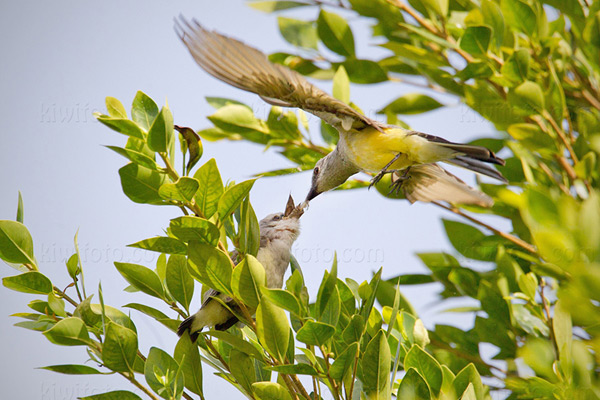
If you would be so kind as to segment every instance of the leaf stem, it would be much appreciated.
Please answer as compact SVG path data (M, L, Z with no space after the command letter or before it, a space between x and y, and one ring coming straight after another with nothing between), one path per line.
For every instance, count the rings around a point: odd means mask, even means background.
M155 396L152 392L138 381L135 377L133 373L127 373L119 372L120 375L124 377L128 380L135 386L143 392L149 397L153 400L160 400L159 398Z
M485 228L517 245L533 254L537 255L537 251L534 246L515 236L497 229L469 215L463 212L457 208L452 206L447 206L439 202L435 201L432 203L440 207L465 218L472 222L477 224Z

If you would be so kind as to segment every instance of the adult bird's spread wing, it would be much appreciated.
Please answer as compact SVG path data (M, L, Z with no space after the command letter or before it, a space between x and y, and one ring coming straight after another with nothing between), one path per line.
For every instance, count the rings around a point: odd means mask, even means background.
M257 94L269 104L286 107L298 107L317 116L336 128L346 130L359 129L369 125L381 131L381 124L366 117L348 105L332 97L306 80L303 76L283 66L270 62L264 53L237 40L205 29L196 20L188 21L181 16L175 23L176 32L184 43L199 66L216 78L238 88Z
M436 164L426 164L420 165L412 166L407 175L408 179L401 183L401 188L406 198L412 203L419 201L425 202L442 201L450 203L469 204L473 204L485 207L490 207L494 204L492 198L485 194L471 187L454 175L450 173ZM392 177L392 181L399 179L396 172Z

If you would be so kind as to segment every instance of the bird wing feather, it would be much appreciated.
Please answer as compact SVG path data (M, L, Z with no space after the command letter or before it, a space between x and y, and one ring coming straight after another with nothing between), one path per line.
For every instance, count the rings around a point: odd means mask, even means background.
M284 66L272 63L264 53L237 40L206 29L195 20L189 21L181 17L175 23L175 30L199 66L212 76L237 88L257 94L267 103L278 106L297 107L316 115L334 127L345 130L349 128L359 129L370 126L382 131L382 124L370 119L348 105L336 99L310 83L298 73Z
M412 203L419 201L425 202L444 201L449 203L468 204L479 205L485 207L490 207L494 204L492 198L485 194L471 187L454 175L450 173L436 164L425 164L421 165L412 166L408 174L408 178L403 182L401 187L406 198ZM399 179L397 173L392 176L392 180Z

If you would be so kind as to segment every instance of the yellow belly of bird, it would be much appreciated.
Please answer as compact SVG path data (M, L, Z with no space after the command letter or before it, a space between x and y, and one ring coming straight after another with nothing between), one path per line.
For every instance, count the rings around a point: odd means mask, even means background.
M349 160L362 170L369 172L379 172L399 153L403 154L387 170L401 170L413 165L431 163L446 160L454 157L457 153L452 150L429 141L417 135L410 135L404 130L400 128L385 128L385 134L371 127L358 131L351 131L345 135L344 140Z

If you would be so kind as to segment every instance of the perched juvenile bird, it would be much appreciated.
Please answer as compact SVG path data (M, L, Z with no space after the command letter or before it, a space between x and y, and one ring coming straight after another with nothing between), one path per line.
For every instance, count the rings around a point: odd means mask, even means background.
M259 222L260 234L260 245L257 258L265 268L268 288L281 288L283 284L283 279L290 261L290 254L292 245L299 235L300 227L299 219L303 212L303 207L295 207L291 195L286 205L285 212L270 214ZM186 319L180 324L177 332L180 337L185 331L189 331L192 341L196 340L201 330L205 327L213 327L217 330L225 330L234 325L238 320L229 310L212 298L217 297L233 309L237 309L235 303L227 296L211 288L205 294L201 309ZM238 255L234 253L231 258L236 260Z
M233 86L257 94L269 104L286 107L298 107L317 116L338 130L340 138L336 148L324 158L318 161L313 171L312 185L305 201L309 201L321 193L335 188L360 171L377 174L371 184L377 183L386 173L395 173L395 189L402 189L409 200L458 202L485 205L490 205L492 198L471 188L463 182L440 167L430 165L442 161L506 182L500 173L485 163L504 165L504 161L484 147L454 143L439 137L380 123L365 116L348 105L332 97L310 83L299 74L281 65L271 63L264 53L239 41L206 29L195 21L189 22L182 17L176 23L176 31L200 67L213 76ZM429 179L405 185L408 180L417 180L425 176Z

